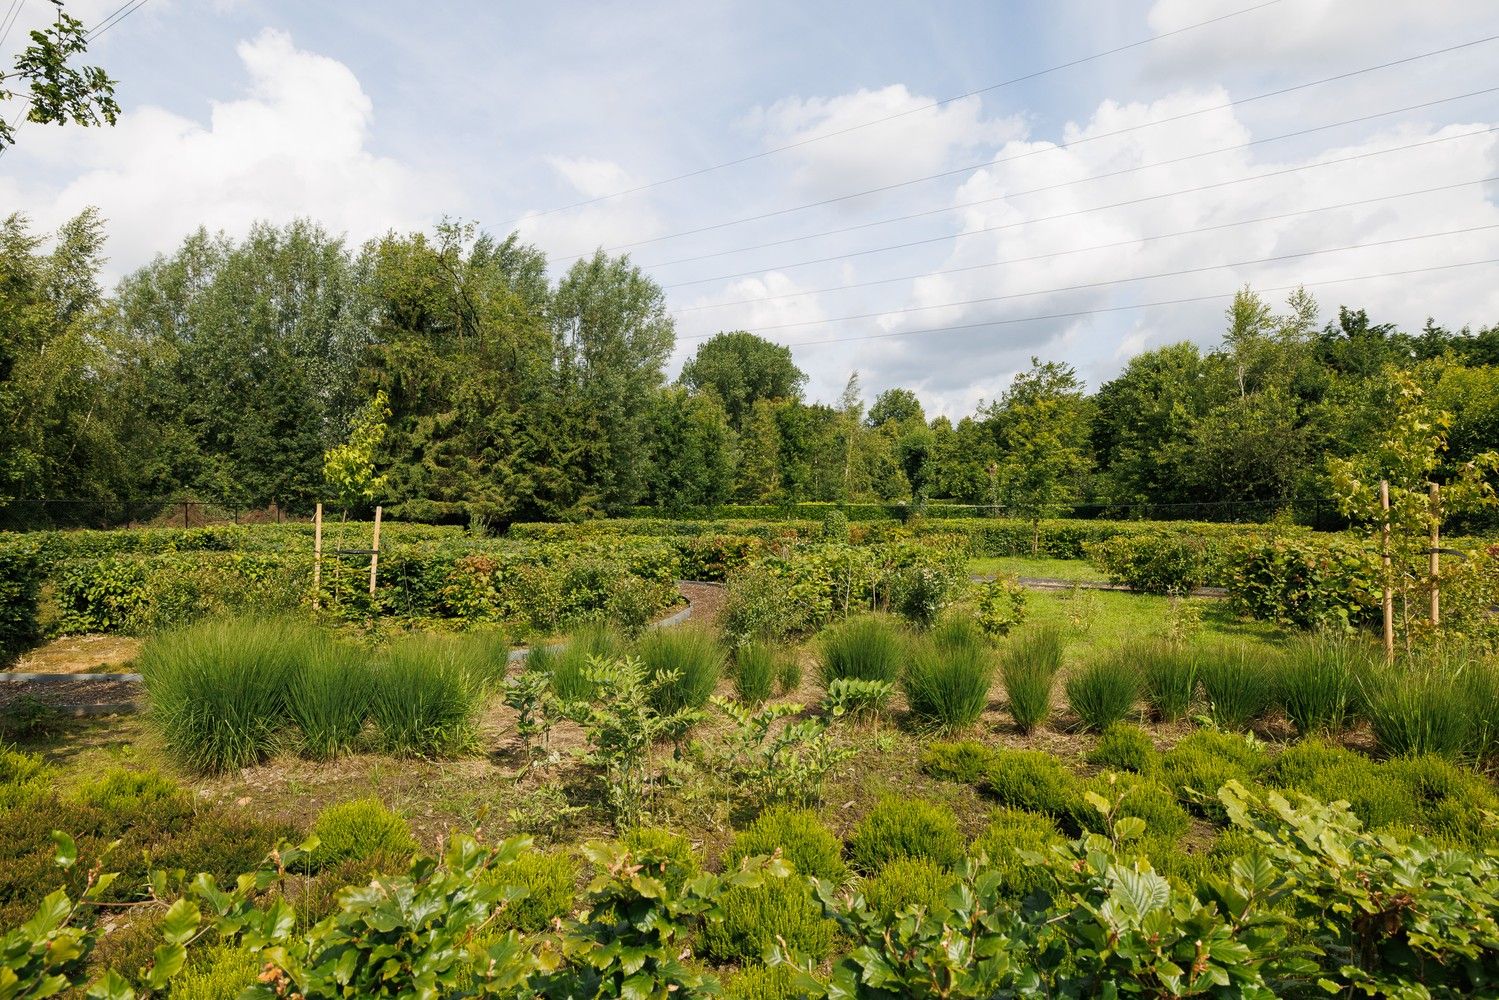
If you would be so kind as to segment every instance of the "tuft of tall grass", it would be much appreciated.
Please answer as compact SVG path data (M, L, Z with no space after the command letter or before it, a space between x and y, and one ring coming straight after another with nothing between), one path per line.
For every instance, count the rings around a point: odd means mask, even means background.
M712 695L724 668L726 656L724 648L715 636L700 628L684 627L650 630L637 641L634 651L649 676L657 678L670 677L669 681L652 688L652 701L657 711L668 714L684 709L702 707Z
M595 685L585 676L592 658L615 659L627 652L627 644L623 636L606 624L594 622L573 631L560 651L533 649L528 659L528 667L547 670L550 675L553 692L562 702L587 702L595 696Z
M739 646L734 651L730 667L730 674L738 699L748 705L758 705L769 699L773 693L782 668L781 659L782 655L774 645L759 641L750 641Z
M492 666L487 641L468 636L429 634L413 634L390 645L377 660L370 695L370 714L375 724L377 745L382 751L394 754L430 757L453 757L471 751L478 741L478 719L487 697Z
M987 707L995 670L992 655L986 643L975 645L967 642L941 643L935 635L913 643L909 662L901 681L909 708L915 717L938 731L949 733L961 731L975 724Z
M1098 732L1124 720L1132 713L1141 689L1140 677L1133 657L1126 651L1114 651L1104 657L1093 660L1068 676L1065 686L1069 704L1086 729Z
M992 649L988 637L976 619L970 614L961 614L950 612L942 617L927 633L928 638L939 649L950 650L962 648L987 651Z
M271 755L287 722L288 687L296 666L308 660L323 638L311 627L276 619L240 618L210 621L159 636L146 645L140 660L144 684L150 699L150 718L169 754L186 767L203 773L219 773L259 763Z
M1469 749L1473 730L1468 688L1460 673L1438 659L1426 662L1417 661L1382 665L1367 676L1362 693L1364 711L1380 749L1390 756L1411 756L1431 753L1450 758L1460 757Z
M1200 674L1199 653L1192 645L1170 643L1164 640L1150 640L1131 644L1127 647L1136 662L1141 678L1144 696L1157 719L1166 722L1176 722L1188 715L1195 697Z
M1345 636L1309 636L1296 639L1286 646L1278 663L1276 686L1281 705L1300 735L1319 733L1334 735L1346 729L1357 713L1361 679L1375 667L1377 652L1366 643Z
M1491 656L1483 659L1474 658L1465 665L1461 675L1470 717L1470 744L1473 758L1484 764L1499 762L1499 659Z
M1022 732L1029 732L1049 719L1052 706L1052 694L1057 673L1061 666L1063 643L1060 631L1052 626L1026 630L1013 638L1002 653L1001 672L1010 713Z
M1205 651L1201 663L1201 679L1212 719L1220 727L1235 730L1246 730L1270 709L1276 700L1273 670L1267 666L1260 654L1243 643L1215 646Z
M301 755L315 759L328 760L350 751L368 719L373 675L367 654L327 637L308 650L309 656L292 675L287 691L287 714L298 730L297 745Z
M830 628L822 637L819 677L824 689L838 679L880 681L894 684L899 678L905 661L907 640L904 631L890 616L882 614L867 614L850 618Z

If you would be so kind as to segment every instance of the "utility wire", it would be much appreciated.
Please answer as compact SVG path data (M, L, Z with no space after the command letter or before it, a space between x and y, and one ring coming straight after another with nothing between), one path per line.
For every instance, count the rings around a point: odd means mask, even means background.
M1298 252L1258 258L1105 280L1072 285L969 299L890 309L867 313L757 326L757 331L768 331L841 322L1009 300L1033 296L1106 287L1136 281L1188 275L1229 268L1262 264L1322 255L1490 230L1499 228L1499 223ZM684 340L703 340L713 334L680 338Z
M1142 243L1212 232L1249 225L1298 217L1456 189L1499 181L1499 174L1484 178L1313 208L1177 231L1129 238L1124 240L970 265L806 290L678 308L672 313L680 315L718 308L746 305L913 280L926 277L967 272L1012 264L1029 262L1099 250L1135 246Z
M1075 318L1148 308L1196 303L1230 298L1241 289L1225 292L1174 299L1011 318L991 319L973 323L810 341L801 341L783 345L793 348L949 332L1038 321ZM1401 276L1429 273L1499 263L1499 257L1397 271L1391 271L1258 289L1259 292L1268 293Z
M925 182L988 168L1038 155L1076 147L1100 139L1109 138L1271 98L1499 40L1499 34L1486 37L1272 91L1150 121L1112 131L983 161L869 189L641 240L618 244L603 248L608 253L783 216L875 194L879 194ZM592 251L560 257L558 261L567 261L589 256ZM1352 124L1377 115L1349 120L1340 124ZM1425 104L1398 110L1413 110ZM1289 133L1283 138L1305 133Z
M1270 0L1262 3L1086 56L964 93L871 120L822 133L758 152L636 186L550 209L530 214L512 224L512 228L524 220L543 217L609 200L771 156L783 152L936 108L961 100L1007 87L1090 62L1276 5L1282 0Z
M4 17L0 17L0 48L4 45L14 25L18 19L23 0L13 0Z
M750 270L662 285L665 290L762 274L769 270L780 271L935 243L981 234L1085 215L1104 210L1132 206L1279 176L1295 174L1308 170L1362 160L1373 157L1499 132L1499 127L1490 127L1342 157L1234 178L1228 180L1101 205L906 242L782 264L763 266ZM825 234L810 234L786 242L816 237ZM751 247L725 253L743 252ZM647 267L666 266L658 263ZM1008 196L988 200L1004 200ZM681 263L685 260L664 263Z

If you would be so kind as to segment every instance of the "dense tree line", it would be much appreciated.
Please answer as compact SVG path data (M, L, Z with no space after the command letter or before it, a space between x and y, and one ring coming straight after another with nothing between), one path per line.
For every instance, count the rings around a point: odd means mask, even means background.
M1310 295L1294 293L1280 310L1247 289L1235 299L1216 349L1183 342L1144 352L1091 394L1068 365L1037 360L968 417L929 419L910 389L886 389L866 407L856 373L833 404L804 399L805 378L787 348L739 330L705 340L672 385L664 372L676 336L661 288L627 259L595 254L553 278L541 253L512 236L501 241L459 223L429 233L389 234L355 249L311 222L256 226L241 240L202 231L103 291L104 224L91 210L44 238L17 214L0 224L0 523L102 523L150 516L164 498L191 497L242 510L276 504L296 510L328 497L323 456L347 436L352 419L382 392L390 414L376 457L385 501L409 516L490 523L614 514L642 505L677 511L737 503L949 499L1041 514L1080 510L1245 517L1325 502L1327 459L1367 448L1388 416L1394 371L1413 372L1438 407L1452 414L1450 461L1499 445L1499 328L1403 332L1346 307L1325 323Z

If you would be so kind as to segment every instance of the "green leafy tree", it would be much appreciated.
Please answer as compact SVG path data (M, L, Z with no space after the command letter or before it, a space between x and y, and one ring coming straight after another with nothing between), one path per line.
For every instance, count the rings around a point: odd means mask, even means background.
M666 388L656 396L652 430L652 465L649 487L652 505L668 513L681 513L695 508L714 507L726 501L732 484L735 457L733 434L718 398L711 394L692 394L681 388Z
M719 332L702 343L683 367L680 382L696 392L712 392L719 397L733 429L742 433L757 403L769 400L799 400L807 377L794 363L790 349L745 331Z
M324 463L324 480L344 511L373 503L385 487L386 477L375 472L375 457L387 432L386 420L391 416L384 391L377 391L362 410L357 413L351 423L348 439L326 452Z
M1058 362L1042 362L1033 357L1031 368L1016 375L1010 387L985 415L995 437L1000 457L997 470L999 496L1007 508L1031 520L1033 527L1033 552L1039 552L1039 523L1042 518L1059 515L1079 500L1091 462L1087 447L1089 428L1089 407L1083 396L1083 386L1072 367Z
M40 124L74 124L82 126L115 125L121 110L114 98L115 83L102 68L95 66L76 66L71 63L88 50L89 34L82 22L66 13L62 0L52 0L57 15L49 26L29 32L30 42L17 58L12 69L0 73L0 105L25 93L29 103L25 120ZM0 150L14 144L16 126L5 116L0 116Z

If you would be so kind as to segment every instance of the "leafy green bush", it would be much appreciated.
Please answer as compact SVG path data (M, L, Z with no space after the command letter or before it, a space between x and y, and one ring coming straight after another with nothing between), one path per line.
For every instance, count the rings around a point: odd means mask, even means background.
M1160 780L1169 786L1188 808L1211 819L1222 820L1225 815L1216 795L1230 779L1251 786L1268 766L1268 758L1249 738L1233 734L1202 730L1189 735L1162 756Z
M994 580L975 583L973 600L976 619L983 631L992 639L1004 637L1024 622L1027 612L1027 593L1017 580L998 575Z
M965 641L956 641L949 633L947 642L939 642L937 637L913 641L908 665L901 681L909 708L916 719L935 729L950 733L965 729L977 722L987 707L994 674L994 662L986 644L975 645Z
M800 975L797 969L787 964L770 966L750 966L743 968L725 983L723 994L726 1000L810 1000L813 995L800 985Z
M1188 830L1191 821L1187 811L1179 805L1171 789L1150 777L1129 773L1106 772L1090 780L1085 789L1111 803L1118 802L1112 817L1137 817L1146 823L1146 834L1161 841L1173 842ZM1080 829L1104 832L1107 826L1104 816L1084 800L1074 806L1073 823Z
M1136 773L1147 774L1155 770L1160 760L1149 734L1138 726L1120 722L1108 726L1102 733L1096 745L1086 754L1086 759L1090 764Z
M821 523L820 535L823 540L827 541L848 543L849 539L849 520L845 513L838 509L829 509L824 513Z
M702 860L687 837L668 830L651 827L635 827L628 830L619 838L620 842L634 854L655 859L660 868L685 881L695 878L702 872Z
M1373 669L1375 653L1367 644L1345 636L1318 636L1298 638L1286 646L1277 664L1275 686L1285 713L1300 734L1322 733L1337 734L1351 724L1357 710L1360 682Z
M652 695L656 710L665 713L702 708L711 696L724 669L725 651L713 635L703 629L684 627L668 629L655 629L643 636L635 645L635 653L650 676L661 682L653 685Z
M908 906L920 906L930 911L943 905L944 896L957 884L958 880L951 867L942 865L928 858L900 856L881 867L877 874L863 882L860 890L870 910L890 920Z
M1210 574L1213 561L1221 558L1217 550L1217 540L1191 531L1167 530L1124 535L1085 544L1084 549L1089 559L1107 573L1111 581L1146 593L1163 594L1185 594L1202 585Z
M1047 627L1034 629L1014 637L1001 653L1001 673L1007 697L1008 708L1018 728L1027 733L1046 722L1050 717L1052 706L1052 693L1061 664L1063 644L1059 629Z
M781 659L783 655L775 645L759 641L751 641L737 647L733 653L729 671L738 699L748 705L758 705L769 699L774 691L778 677L782 671Z
M760 814L747 828L736 835L726 857L726 865L735 866L746 858L779 852L798 874L840 885L848 879L848 870L842 858L843 842L820 821L814 811L783 806L773 806Z
M42 558L33 543L17 540L0 545L0 666L4 666L35 642L42 635L38 614L39 599L45 579Z
M907 649L906 637L898 624L888 616L879 614L865 614L848 619L830 628L822 637L820 648L819 676L824 689L839 679L867 680L893 683L898 680L905 664Z
M922 770L928 775L941 779L976 785L980 784L994 761L996 752L983 744L970 740L955 742L934 742L928 745L923 752L921 760Z
M1382 577L1378 552L1366 541L1343 536L1277 535L1249 534L1233 542L1226 562L1229 599L1234 610L1254 618L1299 628L1328 627L1342 630L1374 620L1382 601L1380 583Z
M1039 813L1009 808L994 810L985 831L973 840L968 851L971 857L987 859L987 868L999 876L1004 897L1013 900L1022 900L1047 884L1049 878L1045 866L1039 866L1022 856L1022 852L1048 857L1053 848L1065 842L1053 818Z
M921 627L929 627L938 617L959 595L968 577L959 564L942 563L906 566L898 570L890 582L890 606L907 620Z
M951 809L945 805L911 798L886 797L881 799L850 835L848 845L850 858L856 868L866 873L874 873L896 858L923 858L948 870L955 869L964 856L964 841L958 830L956 818Z
M1200 676L1200 654L1194 647L1160 640L1134 641L1126 647L1139 667L1144 695L1156 718L1165 722L1176 722L1187 716L1192 706Z
M825 917L806 880L794 875L784 878L770 878L755 886L730 888L717 899L722 919L705 924L701 939L703 954L717 962L757 963L763 961L774 948L780 947L796 959L820 962L830 954L837 925Z
M985 773L983 787L1004 806L1059 817L1070 815L1080 791L1078 777L1055 757L1042 751L1014 750L998 750Z
M533 850L523 853L512 862L495 867L487 878L497 885L521 887L526 893L503 910L495 925L502 930L512 929L527 933L541 932L572 911L579 873L576 861L565 852L547 853Z
M1140 680L1133 661L1129 657L1116 654L1094 660L1067 676L1065 687L1070 706L1085 728L1100 732L1110 726L1122 721L1132 713L1140 691Z
M320 760L328 760L351 751L369 716L369 698L374 679L369 660L361 653L329 639L309 650L310 655L292 675L287 694L288 715L297 728L297 746L301 755Z
M376 661L369 703L370 715L375 724L375 744L385 753L432 757L451 757L470 752L477 743L478 720L488 694L488 679L495 669L494 650L486 641L470 636L412 634L388 646Z
M307 660L321 638L310 628L276 620L232 619L213 621L163 635L146 644L139 661L151 705L149 719L160 734L166 751L184 766L206 773L217 773L259 763L271 754L287 721L287 692L294 671Z
M1274 671L1266 663L1262 655L1243 644L1224 644L1205 652L1201 664L1201 680L1213 722L1222 727L1237 730L1246 730L1275 704Z
M319 814L312 827L312 832L320 841L312 856L318 867L328 867L352 860L364 860L382 851L397 855L410 854L417 846L406 821L400 816L388 810L380 800L374 797L329 805Z
M796 635L811 627L812 623L806 607L779 576L765 568L750 568L731 575L725 589L724 603L720 613L719 624L726 638L735 645L752 640L773 642Z
M587 676L592 659L615 659L624 654L627 647L624 637L605 623L594 622L583 626L571 633L561 650L538 647L531 650L528 656L528 668L545 672L550 676L553 691L563 703L586 701L595 696L594 686Z
M1472 730L1468 693L1460 677L1441 663L1412 663L1387 666L1370 672L1359 695L1380 750L1392 756L1434 753L1451 757L1459 756L1470 746Z

